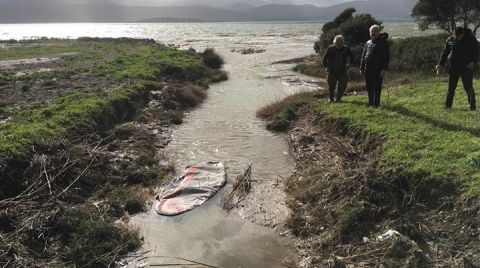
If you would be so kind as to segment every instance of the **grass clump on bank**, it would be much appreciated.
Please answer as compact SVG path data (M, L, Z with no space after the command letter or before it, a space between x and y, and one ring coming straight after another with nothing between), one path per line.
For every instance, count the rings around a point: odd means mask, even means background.
M95 211L96 207L84 207L80 208L66 209L60 213L56 227L56 231L62 234L61 240L66 247L64 259L66 263L75 264L79 266L90 267L107 267L112 265L112 261L116 256L125 254L138 248L141 243L136 233L124 230L124 228L113 223L106 217L100 215Z
M219 69L224 65L224 61L222 57L216 53L214 49L212 48L207 48L202 54L202 60L205 65L212 69Z

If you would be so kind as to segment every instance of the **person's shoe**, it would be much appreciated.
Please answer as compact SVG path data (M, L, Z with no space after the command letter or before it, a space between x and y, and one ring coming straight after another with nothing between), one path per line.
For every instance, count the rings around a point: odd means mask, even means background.
M473 107L470 107L470 111L476 111L476 107L475 106L471 106Z
M451 111L452 107L446 106L444 107L444 111L449 112Z
M330 103L334 103L335 102L334 99L329 99L328 102Z

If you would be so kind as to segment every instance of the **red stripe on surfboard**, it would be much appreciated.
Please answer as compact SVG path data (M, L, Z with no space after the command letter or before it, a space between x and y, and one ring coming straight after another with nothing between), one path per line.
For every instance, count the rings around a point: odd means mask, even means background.
M197 168L195 166L191 166L185 171L185 175L184 179L181 183L177 188L178 189L184 187L182 186L186 186L185 184L192 180L197 173Z
M175 199L161 199L157 204L155 207L157 212L166 211L169 213L179 213L185 210L184 208L181 208ZM185 176L181 183L172 193L173 194L174 193L185 186L188 186L187 183L192 180L197 173L197 167L193 166L187 169L185 173Z
M171 199L163 199L159 201L158 201L156 205L156 211L161 214L163 210L165 212L166 212L170 214L179 213L183 211L175 200Z

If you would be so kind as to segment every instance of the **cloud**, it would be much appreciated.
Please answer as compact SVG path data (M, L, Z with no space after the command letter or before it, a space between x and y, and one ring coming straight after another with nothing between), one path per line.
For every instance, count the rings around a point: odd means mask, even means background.
M222 7L227 6L238 3L243 3L248 4L254 6L258 6L268 4L295 4L299 5L306 4L310 4L318 6L326 6L338 4L350 1L352 0L109 0L113 2L126 5L134 5L157 6L173 6L196 5L202 5L214 7Z

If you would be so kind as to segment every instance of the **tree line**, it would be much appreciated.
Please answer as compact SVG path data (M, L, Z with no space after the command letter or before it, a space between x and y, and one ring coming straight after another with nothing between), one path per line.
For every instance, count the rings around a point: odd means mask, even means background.
M427 30L433 27L443 30L451 35L457 26L462 26L466 28L470 28L475 35L480 27L480 0L419 0L412 10L412 17L415 18L421 30ZM342 34L345 38L345 42L354 48L363 44L369 39L368 28L374 24L382 25L382 23L369 14L363 14L353 15L357 11L353 8L349 8L345 10L332 21L326 23L322 29L322 36L314 43L314 48L317 53L324 51L331 43L335 35Z

